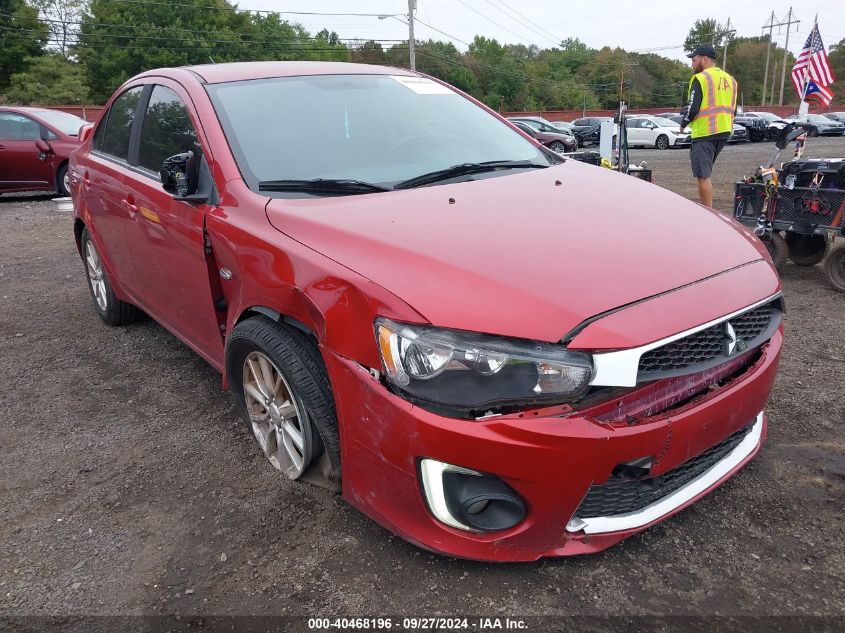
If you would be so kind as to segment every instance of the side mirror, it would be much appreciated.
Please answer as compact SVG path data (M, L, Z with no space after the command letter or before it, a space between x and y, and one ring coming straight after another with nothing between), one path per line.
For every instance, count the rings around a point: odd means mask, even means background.
M89 123L81 126L78 132L78 138L81 144L82 143L86 142L91 136L94 126L92 123Z
M193 152L190 151L171 156L164 161L160 170L161 183L166 191L175 194L177 198L184 198L197 192L198 184L198 172Z

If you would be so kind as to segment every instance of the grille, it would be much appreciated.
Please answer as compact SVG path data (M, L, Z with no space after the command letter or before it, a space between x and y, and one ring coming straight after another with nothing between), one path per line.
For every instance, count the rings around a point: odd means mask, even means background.
M728 356L726 343L730 341L724 321L715 325L663 346L649 351L642 355L639 366L638 381L652 380L663 377L698 372L726 361L736 356ZM753 309L727 320L734 329L737 339L743 340L748 350L761 344L776 325L780 312L773 302Z
M590 487L587 494L577 509L575 516L581 518L618 516L636 512L657 502L697 478L728 455L742 440L751 429L752 424L749 425L676 468L656 477L638 481L611 480L604 484Z
M845 208L845 190L833 189L812 189L804 187L796 187L791 190L778 186L775 204L774 220L794 224L799 224L808 228L839 228L845 226L845 213L839 214L840 209ZM735 200L734 217L748 224L755 222L762 212L765 197L764 184L737 183L735 190Z

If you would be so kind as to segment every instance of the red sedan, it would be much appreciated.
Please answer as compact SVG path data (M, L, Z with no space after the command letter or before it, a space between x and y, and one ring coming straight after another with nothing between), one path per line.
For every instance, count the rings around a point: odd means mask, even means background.
M0 193L36 190L56 191L59 195L68 195L69 189L67 176L69 155L81 144L78 137L80 128L87 124L85 120L65 112L41 108L0 106Z
M71 158L71 186L76 209L75 234L97 313L109 325L127 324L142 309L219 369L262 453L281 475L334 487L356 508L412 543L449 555L497 561L520 561L601 550L681 510L728 479L758 452L766 434L765 409L783 345L780 282L759 240L732 220L643 181L563 158L520 133L489 108L437 80L394 68L334 63L268 62L156 70L137 76L118 89L92 134Z

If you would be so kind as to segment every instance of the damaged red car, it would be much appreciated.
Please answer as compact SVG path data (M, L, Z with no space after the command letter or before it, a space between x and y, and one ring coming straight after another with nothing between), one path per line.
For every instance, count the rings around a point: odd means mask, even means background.
M264 62L161 69L138 75L119 88L69 164L71 189L76 209L75 234L96 311L106 323L121 326L145 312L219 369L261 451L281 476L336 488L350 504L404 539L439 553L488 561L518 561L599 551L676 513L726 481L756 455L766 435L765 406L773 386L783 338L781 288L764 248L754 236L730 219L646 182L559 156L530 139L476 100L432 78L394 68L336 63Z

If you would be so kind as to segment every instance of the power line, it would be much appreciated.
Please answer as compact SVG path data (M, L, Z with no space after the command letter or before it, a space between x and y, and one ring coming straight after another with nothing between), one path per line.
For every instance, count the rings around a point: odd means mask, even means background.
M512 20L548 41L552 41L556 46L559 45L561 40L548 37L548 36L516 17L507 13L502 8L495 4L490 0L484 0L492 7L507 17Z
M518 34L504 26L496 22L483 13L482 13L473 7L463 0L458 0L460 3L488 21L498 27L510 33L516 37L530 44L536 45L535 43L528 39Z
M465 45L469 47L471 45L463 40L462 40L426 23L416 17L415 21L420 23L429 28L447 37L448 38Z

